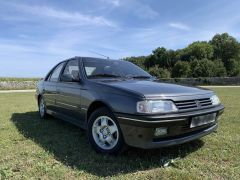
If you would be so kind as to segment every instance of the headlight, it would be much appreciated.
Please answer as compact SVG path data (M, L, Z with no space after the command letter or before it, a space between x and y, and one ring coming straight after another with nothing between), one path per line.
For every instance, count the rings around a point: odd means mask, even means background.
M161 113L174 112L178 110L174 103L172 101L166 100L151 100L149 101L141 101L137 102L137 112L142 113Z
M220 104L220 102L219 98L215 95L214 95L210 98L212 102L212 105L216 105Z

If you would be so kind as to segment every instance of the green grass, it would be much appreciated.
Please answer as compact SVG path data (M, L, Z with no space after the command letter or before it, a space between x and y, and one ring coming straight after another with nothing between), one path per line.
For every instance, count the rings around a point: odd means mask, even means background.
M240 179L240 88L216 88L216 90L226 108L225 112L220 120L219 127L217 132L198 140L185 144L168 148L149 150L144 150L131 148L123 154L119 156L103 156L95 153L91 148L87 140L86 135L81 129L63 121L52 118L45 121L40 120L37 113L37 108L33 93L0 94L0 179L31 179L90 179L108 178L115 179L187 179ZM162 166L173 158L173 162L167 167Z

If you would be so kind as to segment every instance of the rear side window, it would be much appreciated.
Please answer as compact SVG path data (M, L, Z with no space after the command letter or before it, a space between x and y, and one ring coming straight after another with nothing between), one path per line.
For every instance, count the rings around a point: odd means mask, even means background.
M61 71L63 67L63 63L62 63L58 65L54 70L51 75L49 79L49 81L53 82L57 82Z
M73 75L75 73L79 73L79 71L78 60L70 60L67 64L64 70L63 75Z

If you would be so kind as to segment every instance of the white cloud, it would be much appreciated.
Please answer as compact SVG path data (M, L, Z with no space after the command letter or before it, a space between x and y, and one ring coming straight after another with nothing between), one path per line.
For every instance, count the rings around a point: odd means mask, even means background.
M39 6L19 5L13 5L15 6L17 10L21 11L22 13L26 13L36 16L34 17L44 18L48 18L47 21L50 18L57 20L61 23L63 23L67 25L71 25L75 26L82 25L97 25L113 27L117 26L115 24L115 23L101 16L96 16L88 15L78 12L70 12L46 6Z
M169 25L170 27L182 30L190 30L190 27L182 23L169 23Z

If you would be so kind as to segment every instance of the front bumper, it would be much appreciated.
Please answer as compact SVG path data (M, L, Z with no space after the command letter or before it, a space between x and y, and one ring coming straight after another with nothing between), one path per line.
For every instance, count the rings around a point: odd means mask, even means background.
M207 109L198 110L198 111L185 112L174 114L169 114L158 116L146 116L130 115L119 113L115 113L119 123L126 143L131 146L138 147L145 149L156 148L170 146L180 144L194 140L202 137L209 134L217 129L217 120L219 116L223 113L224 105L220 105L215 107ZM196 127L194 128L190 128L190 125L192 117L206 114L210 114L213 113L217 113L217 117L215 122ZM169 132L165 135L157 137L154 136L155 129L159 127L167 127Z

